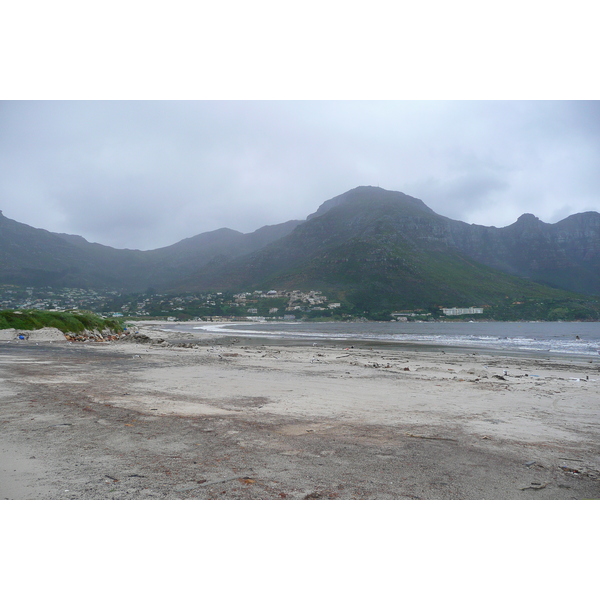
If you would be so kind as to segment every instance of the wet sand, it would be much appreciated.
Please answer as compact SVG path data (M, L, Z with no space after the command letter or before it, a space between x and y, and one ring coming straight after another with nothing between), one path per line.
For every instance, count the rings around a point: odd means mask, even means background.
M364 344L324 343L315 346L209 335L161 331L159 325L141 325L143 339L105 343L0 341L1 416L0 421L0 498L15 499L481 499L600 499L599 363L565 358L510 357Z

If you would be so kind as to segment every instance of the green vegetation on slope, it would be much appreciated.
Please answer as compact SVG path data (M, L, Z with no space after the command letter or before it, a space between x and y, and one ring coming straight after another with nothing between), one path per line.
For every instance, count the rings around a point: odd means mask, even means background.
M69 312L39 311L34 310L28 311L16 311L6 310L0 312L0 329L36 330L46 327L54 327L65 333L79 333L85 330L97 330L102 331L106 329L117 332L122 330L122 325L118 319L105 319L92 313L86 312L73 313Z
M523 298L511 302L506 301L485 309L483 317L501 321L532 320L555 321L600 321L600 301L596 299L568 298L562 300L558 299L550 299L544 300Z
M320 289L329 295L345 300L359 313L390 312L400 309L447 306L474 306L503 304L508 298L512 302L526 298L563 301L582 296L562 290L558 290L506 274L466 258L455 250L419 247L396 237L374 235L367 239L352 239L329 251L313 258L282 274L256 283L261 287L277 289Z

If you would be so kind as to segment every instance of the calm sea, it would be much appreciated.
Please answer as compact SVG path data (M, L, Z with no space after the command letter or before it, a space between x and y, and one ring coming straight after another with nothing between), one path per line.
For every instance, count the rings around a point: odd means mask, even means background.
M433 322L412 323L406 322L313 323L305 322L291 323L279 321L268 322L176 325L168 328L191 332L207 332L231 335L311 341L336 340L349 345L353 342L409 344L433 348L440 347L498 352L540 354L556 353L577 356L600 356L600 322L457 322L453 323Z

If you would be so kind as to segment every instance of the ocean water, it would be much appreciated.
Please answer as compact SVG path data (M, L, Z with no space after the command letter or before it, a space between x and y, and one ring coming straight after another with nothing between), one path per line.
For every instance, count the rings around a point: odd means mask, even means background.
M176 325L172 328L182 331L198 331L265 338L312 341L336 340L342 342L378 342L479 350L497 352L571 355L600 357L600 322L385 322L369 322L349 323L339 322L321 323L272 321L268 322Z

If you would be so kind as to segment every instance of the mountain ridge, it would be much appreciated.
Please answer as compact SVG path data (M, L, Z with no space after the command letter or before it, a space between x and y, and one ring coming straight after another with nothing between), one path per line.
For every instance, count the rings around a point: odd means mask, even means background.
M239 290L248 286L321 287L356 296L380 295L413 303L434 301L437 292L440 299L482 302L505 293L550 293L543 286L578 294L600 295L600 214L593 211L575 214L551 225L526 212L513 223L501 228L464 223L436 213L418 198L372 186L360 186L328 200L307 218L263 227L246 235L228 228L201 233L166 247L146 251L110 248L71 234L56 234L10 220L0 212L0 283L98 288L139 291L149 288L167 290Z
M373 199L371 187L368 207L354 201L330 203L327 210L297 226L289 235L248 256L243 256L224 264L208 265L183 284L181 288L194 288L195 282L216 290L264 288L302 288L313 286L345 293L353 303L379 302L390 307L394 304L411 305L417 304L491 302L509 295L531 294L544 296L552 293L541 285L513 273L505 273L495 265L489 266L469 255L468 246L462 238L466 232L474 235L474 226L489 236L490 227L468 225L437 214L426 207L413 203L407 208L404 194L397 197L402 201L394 205L389 202L392 197L386 194L381 203Z

